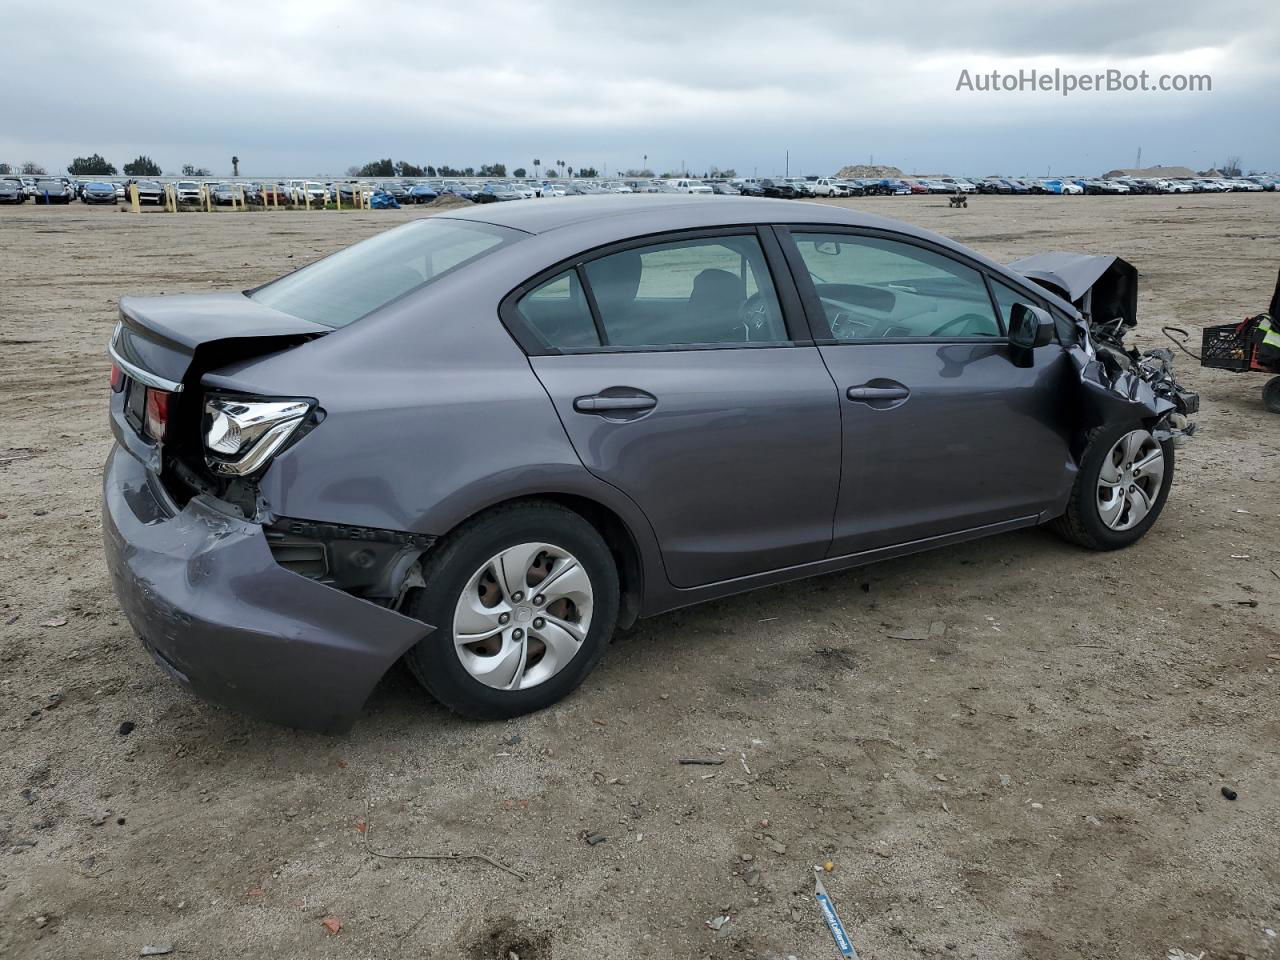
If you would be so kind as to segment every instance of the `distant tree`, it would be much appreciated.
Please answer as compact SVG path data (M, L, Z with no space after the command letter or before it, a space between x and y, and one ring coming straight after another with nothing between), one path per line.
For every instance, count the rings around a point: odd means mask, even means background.
M239 177L239 166L240 160L238 156L233 156L231 159L233 166L233 177Z
M683 177L684 175L681 171L671 170L663 172L660 176L664 179L675 179Z
M183 165L182 170L182 175L190 177L207 177L211 175L210 171L206 168L198 167L188 163Z
M1226 161L1221 170L1222 174L1227 177L1237 177L1241 176L1241 158L1238 154L1226 157Z
M472 172L469 167L466 171L461 169L452 167L446 164L437 168L439 177L454 178L461 177L465 175L471 175Z
M360 167L356 175L363 177L391 177L395 176L395 163L389 158L369 162Z
M474 167L467 166L460 174L467 177L471 177L476 175Z
M572 166L568 166L564 169L566 169L568 178L572 179L574 176L574 169Z
M534 173L535 177L539 177L539 169L541 166L541 160L535 157L532 162L534 169Z
M160 176L162 172L160 166L153 161L149 156L141 155L136 159L123 165L123 173L129 176Z
M431 165L427 165L426 169L427 173L426 175L433 178L438 176L436 167Z
M0 175L8 175L12 173L12 168L10 164L6 162L0 162Z
M631 168L624 171L623 175L629 178L652 178L655 176L654 171L646 167L641 169Z
M360 175L361 167L353 165L348 167L345 172L346 176L351 177L356 177Z
M46 174L47 172L43 166L33 161L26 161L21 166L20 173L24 175L33 175L37 176Z
M409 162L401 161L396 164L396 171L398 176L403 177L421 177L425 175L423 169Z
M503 177L507 176L505 164L499 163L493 164L485 164L480 167L478 175L482 177Z
M86 175L115 175L117 171L115 166L96 153L88 157L76 157L67 168L67 172L73 176Z
M577 174L579 178L595 178L599 176L598 171L593 167L584 167L578 169Z
M512 175L517 178L524 179L527 175L527 170L523 167L517 167L512 171Z
M724 169L719 168L713 164L707 176L713 178L732 178L737 177L736 170L732 168Z

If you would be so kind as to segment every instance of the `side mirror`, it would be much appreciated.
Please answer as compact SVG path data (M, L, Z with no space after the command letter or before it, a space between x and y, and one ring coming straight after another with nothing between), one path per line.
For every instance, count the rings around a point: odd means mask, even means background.
M1012 306L1009 336L1009 340L1015 365L1028 368L1033 362L1033 349L1052 343L1056 331L1053 319L1049 312L1041 308L1022 303L1017 303Z

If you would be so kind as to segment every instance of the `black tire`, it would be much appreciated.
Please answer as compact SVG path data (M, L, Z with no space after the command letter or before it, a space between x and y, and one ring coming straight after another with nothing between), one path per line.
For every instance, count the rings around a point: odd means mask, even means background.
M1144 429L1141 423L1118 423L1095 428L1086 435L1086 445L1065 513L1049 523L1050 528L1063 539L1089 549L1101 551L1121 549L1138 541L1157 520L1165 504L1175 471L1174 448L1169 440L1160 443L1165 465L1163 478L1151 509L1141 521L1130 529L1120 531L1109 528L1101 519L1097 503L1099 475L1106 457L1119 439L1134 430Z
M619 605L619 581L613 557L599 532L582 516L557 504L545 501L530 501L493 509L463 524L432 551L422 573L426 586L411 593L402 612L437 627L434 632L406 654L406 661L414 675L433 697L457 713L480 719L503 719L539 710L564 698L577 687L602 657L616 625ZM563 548L579 560L590 578L594 607L588 632L576 655L558 672L530 689L509 691L488 687L466 671L453 644L454 609L467 582L489 559L508 547L531 542L543 542Z
M1280 414L1280 375L1268 381L1264 386L1262 392L1263 403L1266 410L1274 414Z

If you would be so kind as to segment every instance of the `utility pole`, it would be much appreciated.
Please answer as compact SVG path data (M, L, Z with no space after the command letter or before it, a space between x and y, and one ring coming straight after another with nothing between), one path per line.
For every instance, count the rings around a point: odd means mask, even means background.
M789 177L789 148L785 155L785 164L784 177Z
M1135 169L1141 169L1142 148L1139 145L1137 153L1137 158L1135 164Z

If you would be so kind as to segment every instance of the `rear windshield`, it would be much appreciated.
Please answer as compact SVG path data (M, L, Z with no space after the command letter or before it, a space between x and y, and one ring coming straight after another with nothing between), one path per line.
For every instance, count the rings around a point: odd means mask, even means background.
M279 311L335 328L350 324L407 293L524 236L520 231L487 224L432 216L409 223L363 241L249 293L254 300Z

